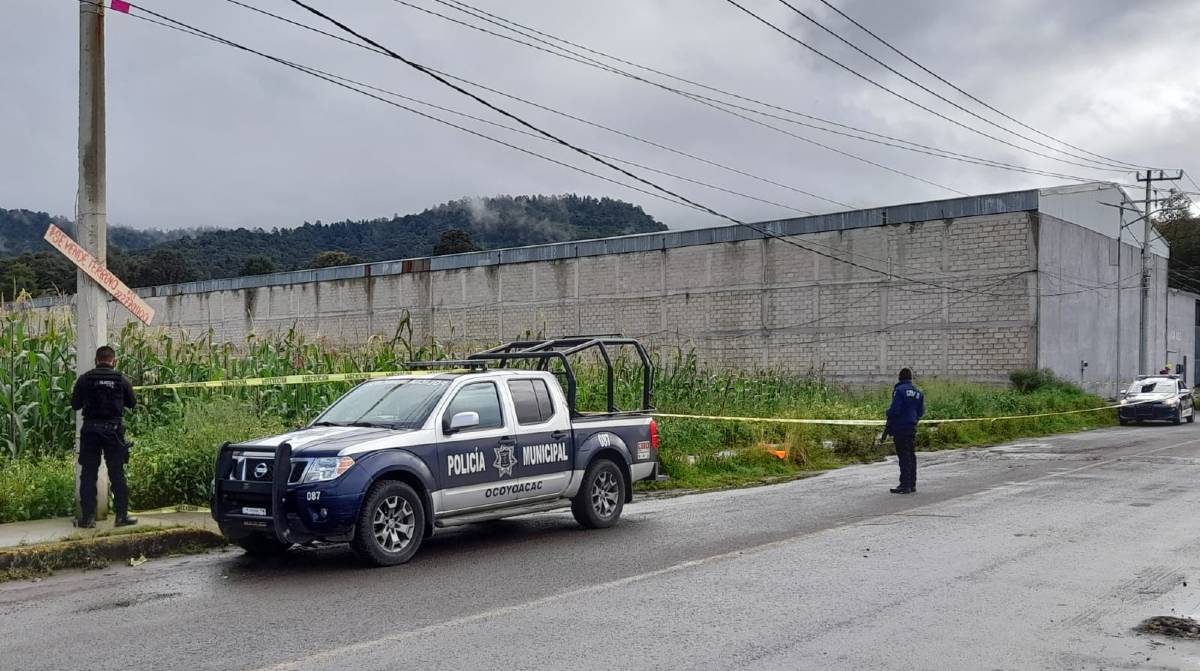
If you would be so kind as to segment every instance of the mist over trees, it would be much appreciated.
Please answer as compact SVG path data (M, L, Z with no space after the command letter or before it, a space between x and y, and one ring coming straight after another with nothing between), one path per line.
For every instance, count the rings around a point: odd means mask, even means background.
M619 200L570 194L558 196L504 196L485 198L466 198L442 204L413 215L325 224L318 221L293 228L192 229L184 231L137 230L110 225L108 267L131 287L138 287L356 263L398 259L667 230L665 226L635 205ZM51 222L72 234L73 226L69 220L40 212L0 209L0 297L6 300L23 290L35 296L75 292L75 267L42 239Z

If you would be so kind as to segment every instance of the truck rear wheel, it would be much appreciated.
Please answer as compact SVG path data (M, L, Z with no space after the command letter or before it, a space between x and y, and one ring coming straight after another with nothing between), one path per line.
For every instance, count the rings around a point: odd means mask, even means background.
M613 526L618 520L621 514L626 496L624 477L619 467L609 459L597 459L591 463L586 471L578 492L572 501L572 513L578 523L587 528L605 528Z
M357 521L352 548L362 560L378 566L397 565L409 561L420 547L425 531L425 512L421 498L411 486L399 481L385 480L374 484L366 496Z
M291 547L290 543L281 542L277 538L263 534L254 534L233 540L236 545L243 548L250 556L266 557L279 555L285 552Z

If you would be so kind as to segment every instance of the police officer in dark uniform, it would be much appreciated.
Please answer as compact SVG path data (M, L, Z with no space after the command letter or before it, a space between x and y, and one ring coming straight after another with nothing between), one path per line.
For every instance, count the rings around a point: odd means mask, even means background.
M918 423L924 413L924 398L922 392L913 384L911 369L903 368L899 373L899 382L895 385L891 404L887 412L887 422L884 434L893 436L900 469L899 487L890 489L890 493L907 494L916 493L916 471L915 436Z
M129 456L129 446L125 440L123 421L124 409L135 407L136 401L132 386L127 378L115 369L116 353L110 346L102 346L96 352L94 369L80 376L75 383L72 399L72 407L83 415L78 462L82 469L80 482L81 516L76 525L83 528L95 528L95 510L97 502L97 478L102 455L109 475L116 514L114 526L126 526L136 524L137 520L128 516L128 492L124 469Z

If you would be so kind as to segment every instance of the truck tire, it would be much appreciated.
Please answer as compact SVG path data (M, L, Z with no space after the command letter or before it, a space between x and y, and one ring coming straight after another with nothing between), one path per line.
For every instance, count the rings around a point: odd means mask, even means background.
M1195 410L1194 405L1189 411L1189 413L1186 419L1187 423L1194 423L1196 418L1195 415Z
M372 486L365 498L359 514L351 547L361 560L377 566L386 566L402 564L410 560L419 549L425 533L425 511L420 495L408 484L394 480L383 480Z
M245 550L247 554L258 557L267 557L281 555L290 548L292 544L281 542L275 537L263 534L254 534L233 540L233 542Z
M626 496L624 477L619 467L609 459L602 458L594 460L587 468L578 492L572 501L572 512L576 521L585 528L605 528L613 526L619 519Z
M1183 412L1182 407L1178 407L1172 420L1173 425L1180 425L1183 420Z

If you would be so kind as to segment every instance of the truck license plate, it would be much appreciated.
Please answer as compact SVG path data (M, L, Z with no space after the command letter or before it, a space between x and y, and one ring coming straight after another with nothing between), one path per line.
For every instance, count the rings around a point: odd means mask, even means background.
M265 508L251 507L243 507L241 512L245 515L266 516L267 512Z

